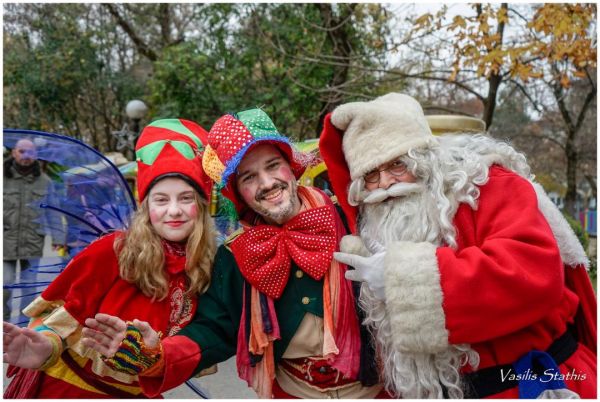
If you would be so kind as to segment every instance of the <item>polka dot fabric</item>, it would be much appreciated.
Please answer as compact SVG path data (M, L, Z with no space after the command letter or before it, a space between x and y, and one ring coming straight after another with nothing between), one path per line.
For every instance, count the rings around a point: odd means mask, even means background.
M270 118L261 109L253 109L241 112L236 115L244 124L252 134L254 138L268 137L280 135Z
M203 169L219 186L224 196L231 200L235 206L238 213L244 209L245 205L239 198L234 189L228 187L228 181L234 176L241 161L247 152L256 144L262 142L268 142L278 147L289 163L296 178L300 177L305 169L305 164L301 162L302 158L297 158L289 139L280 134L268 115L262 109L251 109L232 114L228 114L221 117L214 123L208 135L208 143L203 162Z
M249 282L261 292L274 299L278 299L282 294L290 275L291 260L295 261L299 268L316 280L321 279L330 267L336 244L336 232L335 213L330 205L311 209L299 214L281 227L262 225L252 227L236 238L231 244L231 249L242 274Z
M214 124L209 133L209 144L214 149L218 156L220 161L225 165L243 148L253 140L252 134L240 120L238 120L231 115L225 115L217 120Z

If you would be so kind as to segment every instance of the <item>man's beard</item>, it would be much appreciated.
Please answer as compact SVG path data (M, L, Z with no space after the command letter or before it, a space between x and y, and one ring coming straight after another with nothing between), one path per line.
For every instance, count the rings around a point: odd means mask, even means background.
M468 362L473 366L478 365L478 354L467 345L450 345L445 351L433 354L400 352L393 347L393 340L396 335L392 331L385 303L375 298L369 288L363 282L359 302L366 315L364 323L368 326L377 343L383 366L383 373L386 389L397 396L405 398L444 398L443 386L450 398L463 398L463 393L459 369ZM432 194L442 194L425 187L407 183L399 183L389 188L396 187L391 193L401 194L404 187L406 195L371 204L361 204L359 230L365 244L373 253L382 246L386 248L398 241L429 242L439 246L443 243L444 230L440 226L441 217L440 209ZM457 201L449 200L450 204Z
M299 202L297 191L297 184L293 179L289 184L282 182L276 183L274 186L257 194L256 198L257 204L252 208L261 216L266 217L278 224L282 224L292 218L291 216L296 209ZM275 208L266 208L260 203L263 199L264 195L277 188L285 191L287 190L289 194L289 199L286 204L279 205Z

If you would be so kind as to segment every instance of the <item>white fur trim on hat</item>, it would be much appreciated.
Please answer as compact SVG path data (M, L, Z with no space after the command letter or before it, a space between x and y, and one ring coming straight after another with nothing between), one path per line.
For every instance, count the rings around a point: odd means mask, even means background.
M435 246L430 243L417 243L402 241L392 243L387 249L385 260L385 280L386 308L390 318L391 326L394 335L394 345L397 350L408 352L436 353L447 349L449 345L448 338L449 334L445 326L445 315L442 307L443 297L441 286Z
M339 129L345 131L343 138L343 151L350 170L351 179L354 180L382 164L393 160L407 153L409 149L426 147L436 142L429 127L420 104L412 97L398 93L390 93L369 102L354 102L341 105L334 110L331 116L331 122Z

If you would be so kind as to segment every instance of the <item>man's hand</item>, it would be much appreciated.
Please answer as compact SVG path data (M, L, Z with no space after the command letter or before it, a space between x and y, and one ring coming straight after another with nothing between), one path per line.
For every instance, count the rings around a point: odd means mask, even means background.
M88 318L85 322L86 326L82 331L83 335L82 342L85 346L95 350L106 357L111 357L115 355L125 338L127 327L126 322L117 317L102 313L98 313L94 318ZM146 322L135 319L132 324L139 330L142 335L144 343L148 348L154 348L158 345L159 339L158 333L152 329L150 325Z
M18 367L33 369L41 367L52 354L53 348L51 341L44 335L38 332L28 328L22 328L3 321L3 361Z
M117 317L99 313L93 318L86 319L87 328L83 328L83 344L102 354L104 363L113 369L132 375L138 375L156 364L161 359L162 347L159 334L147 323L136 319L129 324Z
M376 297L381 300L385 300L384 262L386 251L381 251L368 257L358 255L338 252L334 253L334 258L340 262L355 268L354 270L347 270L345 274L346 279L361 282L365 282Z

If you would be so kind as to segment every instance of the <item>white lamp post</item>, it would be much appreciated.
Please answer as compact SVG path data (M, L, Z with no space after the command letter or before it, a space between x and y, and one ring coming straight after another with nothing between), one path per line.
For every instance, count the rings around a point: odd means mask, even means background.
M132 122L131 130L126 122L120 131L115 131L112 133L118 140L116 147L118 151L123 151L130 159L132 157L137 139L138 138L140 129L139 124L141 119L146 115L148 108L144 102L140 100L132 100L127 103L125 110L127 116Z
M126 113L129 118L133 121L133 125L132 130L135 134L136 140L139 133L139 123L141 119L145 116L148 110L147 105L143 101L139 100L130 100L126 106Z

